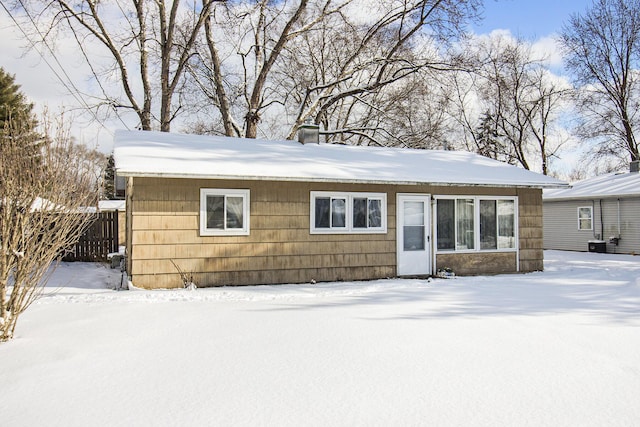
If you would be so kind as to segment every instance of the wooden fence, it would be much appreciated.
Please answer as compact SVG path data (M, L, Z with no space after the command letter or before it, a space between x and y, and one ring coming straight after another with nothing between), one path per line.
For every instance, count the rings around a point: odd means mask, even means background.
M119 241L118 240L118 211L104 211L99 213L95 221L90 225L72 250L67 253L63 258L64 261L106 261L108 253L118 252Z

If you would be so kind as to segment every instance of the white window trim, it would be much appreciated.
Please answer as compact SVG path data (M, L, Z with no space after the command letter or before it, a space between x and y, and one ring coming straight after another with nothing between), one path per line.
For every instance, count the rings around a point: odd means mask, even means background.
M310 191L310 234L382 234L387 233L387 193L358 192L340 192L318 191ZM346 200L346 209L345 227L327 228L315 228L315 199L319 197L324 198L342 198ZM353 198L359 198L376 199L381 200L381 227L371 228L353 228Z
M434 227L434 244L435 252L443 254L476 253L518 252L519 246L519 221L518 200L518 196L490 196L450 195L445 195L441 196L434 196L435 201L433 217ZM474 199L474 249L463 249L465 250L449 249L445 250L437 248L438 235L437 222L437 199L447 199L451 200L464 199ZM509 200L514 202L514 232L515 248L484 249L480 249L480 200ZM457 236L457 221L454 221L455 232Z
M246 189L227 189L205 188L200 188L200 236L227 236L250 235L250 190ZM243 197L243 228L239 229L211 229L206 227L206 198L211 195L216 196L226 196Z
M591 206L581 206L577 208L577 214L578 230L581 231L592 231L593 229L593 224L594 220L593 215L593 207ZM581 225L580 209L588 209L590 214L590 224L591 224L590 228L582 228Z

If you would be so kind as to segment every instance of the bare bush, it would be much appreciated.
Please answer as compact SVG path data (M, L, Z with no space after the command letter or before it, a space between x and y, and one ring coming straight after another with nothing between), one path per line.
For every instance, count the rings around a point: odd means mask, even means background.
M0 166L0 341L7 341L13 337L18 318L41 293L58 259L74 244L93 219L93 215L87 212L86 207L95 204L97 191L96 173L97 163L74 145L67 127L59 123L55 125L44 119L44 135L39 135L15 121L10 121L0 133L0 155L2 159Z

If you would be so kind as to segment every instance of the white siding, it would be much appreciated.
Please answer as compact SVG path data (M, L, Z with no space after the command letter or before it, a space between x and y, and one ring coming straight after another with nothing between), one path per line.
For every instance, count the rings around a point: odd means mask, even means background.
M627 253L640 254L640 198L620 199L620 240L618 246L612 245L608 245L608 252L619 253ZM617 200L612 200L608 202L609 206L605 218L605 238L618 235L617 204Z
M640 198L627 198L619 200L620 222L618 226L618 199L587 200L544 201L543 206L544 234L544 249L550 249L588 251L588 241L594 239L601 239L607 241L607 253L623 253L640 254ZM593 206L593 230L578 230L577 209L583 206ZM609 237L620 237L619 245L609 244Z
M552 202L543 202L543 243L545 249L556 249L563 250L584 251L588 251L588 241L600 238L599 222L600 220L598 208L596 204L589 200L581 200L575 201ZM578 230L578 207L585 207L588 206L593 206L593 230Z

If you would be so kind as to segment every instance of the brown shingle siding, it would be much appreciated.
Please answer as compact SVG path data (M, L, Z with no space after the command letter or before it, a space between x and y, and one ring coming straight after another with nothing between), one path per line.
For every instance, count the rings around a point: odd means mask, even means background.
M519 209L519 219L520 271L524 272L539 271L543 270L543 261L544 257L542 249L543 245L543 227L542 204L542 190L538 189L522 189L518 191Z
M504 188L354 184L257 181L226 181L197 179L137 178L128 178L135 183L128 195L128 224L133 232L128 248L130 272L134 285L149 288L181 287L182 282L171 260L189 274L193 273L197 286L239 285L323 281L370 279L396 276L396 193L419 193L435 195L461 195L518 196L519 208L520 270L529 271L542 269L542 214L540 190ZM310 195L311 191L360 192L387 193L387 233L355 234L310 234ZM200 236L199 226L200 188L250 189L250 234L237 236ZM459 274L474 274L516 272L516 251L437 255L437 266L450 266Z

